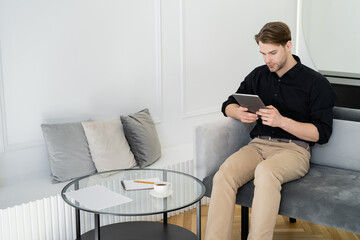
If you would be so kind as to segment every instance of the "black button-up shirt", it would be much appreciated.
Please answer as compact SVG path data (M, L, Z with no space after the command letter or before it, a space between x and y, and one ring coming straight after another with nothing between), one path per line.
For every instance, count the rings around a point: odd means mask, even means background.
M244 79L236 93L255 94L259 96L266 106L272 105L278 110L281 115L299 122L314 124L318 130L319 134L319 138L318 143L322 144L328 142L332 132L332 128L333 116L332 112L336 99L336 95L329 82L324 76L310 68L302 64L297 56L293 55L298 63L280 78L275 72L270 72L269 68L265 65L256 68ZM260 118L250 134L252 138L259 136L270 136L275 138L298 139L297 137L281 129L263 125ZM226 117L225 110L226 106L233 103L237 103L233 97L229 96L228 100L223 103L222 108L222 112ZM314 145L314 143L309 142L310 145Z

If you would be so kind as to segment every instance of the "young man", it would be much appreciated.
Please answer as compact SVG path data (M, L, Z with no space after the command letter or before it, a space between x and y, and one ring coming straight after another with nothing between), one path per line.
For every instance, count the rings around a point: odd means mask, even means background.
M281 22L270 22L265 25L255 37L266 65L258 67L247 76L238 89L237 93L255 94L260 96L267 109L260 109L256 114L248 112L247 108L239 106L231 95L223 104L222 111L225 115L246 123L257 122L250 135L253 139L250 143L226 159L214 177L205 240L230 240L231 236L236 193L239 187L254 179L255 188L251 215L250 230L248 239L255 240L265 240L272 239L280 204L281 192L281 184L303 177L309 170L310 148L315 143L322 144L328 142L332 131L332 112L336 96L329 82L319 73L301 64L300 59L296 56L291 54L292 43L290 30L287 25Z

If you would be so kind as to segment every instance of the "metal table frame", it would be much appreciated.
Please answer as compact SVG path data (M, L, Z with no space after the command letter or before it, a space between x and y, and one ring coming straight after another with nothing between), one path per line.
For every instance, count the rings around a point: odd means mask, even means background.
M61 193L62 197L66 203L75 208L75 213L76 235L76 239L81 239L82 234L81 233L80 220L81 222L80 215L80 210L94 213L94 221L95 225L94 232L94 240L101 240L100 228L101 230L100 223L100 213L94 212L74 206L71 202L69 202L65 196L65 190L74 183L75 189L79 189L78 181L84 178L91 176L91 175L79 178L72 181L64 187ZM163 225L166 226L168 225L167 217L167 213L170 212L185 208L195 203L196 203L196 222L197 226L196 237L197 240L201 240L201 200L205 193L205 185L201 181L197 179L202 185L203 189L202 193L197 201L193 203L188 205L182 206L178 208L163 212ZM148 169L151 170L163 171L163 174L170 172L182 174L190 176L196 179L195 177L190 175L175 171L170 170L156 169ZM152 214L145 214L148 215L154 215ZM153 214L159 214L158 212ZM139 214L133 214L136 216ZM116 224L122 224L121 222ZM101 174L100 172L96 174ZM132 170L134 169L129 169ZM110 172L112 171L107 171Z

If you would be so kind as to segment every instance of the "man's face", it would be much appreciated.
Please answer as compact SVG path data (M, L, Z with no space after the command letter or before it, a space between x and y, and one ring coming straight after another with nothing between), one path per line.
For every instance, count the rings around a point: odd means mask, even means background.
M263 57L265 63L268 67L271 72L274 72L279 73L284 67L287 61L289 52L291 49L291 42L289 41L285 46L268 43L265 43L259 42L260 53L264 56Z

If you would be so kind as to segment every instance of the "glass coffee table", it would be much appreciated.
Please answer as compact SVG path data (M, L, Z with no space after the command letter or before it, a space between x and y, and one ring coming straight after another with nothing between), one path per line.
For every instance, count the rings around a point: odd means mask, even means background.
M127 169L102 172L79 178L72 181L63 188L61 195L65 202L75 208L76 228L76 239L123 239L172 240L201 239L201 205L200 201L205 193L205 185L198 179L190 175L175 171L156 169ZM69 196L69 193L78 190L88 189L94 186L100 186L131 199L133 201L101 209L94 209L75 200ZM172 190L171 195L164 197L157 197L150 193L151 189L130 191L124 190L121 180L151 179L156 177L161 181L171 182L172 186ZM197 235L184 228L167 223L167 213L187 207L196 203L197 213ZM159 214L163 214L163 222L137 221L116 223L100 227L100 214L108 214L120 216L141 216ZM80 231L80 210L83 211L94 213L95 227L96 228L83 234ZM93 197L98 202L105 201L104 197L100 194Z

